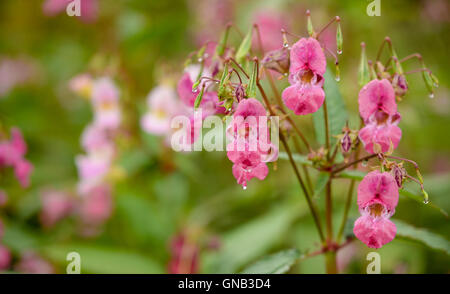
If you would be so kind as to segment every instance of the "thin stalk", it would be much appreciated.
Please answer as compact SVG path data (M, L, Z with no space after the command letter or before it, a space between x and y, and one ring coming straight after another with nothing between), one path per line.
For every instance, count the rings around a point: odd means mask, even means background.
M332 171L332 175L334 175L359 162L366 160L368 160L377 156L379 155L377 154L372 154L358 159L354 161L344 165Z
M326 196L325 200L326 204L326 221L327 237L327 241L329 244L332 243L333 239L333 235L332 216L332 192L331 194L332 188L332 178L330 178L326 185Z
M311 212L319 234L321 241L324 242L325 240L319 216L316 208L313 203L303 180L299 172L289 147L285 138L282 132L280 132L279 135L282 143L285 149L288 156L290 162L294 170L294 172L301 187L307 201L308 206ZM257 81L257 86L262 96L267 108L268 108L271 115L275 115L271 106L268 98L266 94L259 81Z
M323 103L324 115L325 131L326 147L328 151L327 154L327 159L331 158L330 157L330 136L329 132L328 115L327 107L326 98Z
M329 251L325 253L326 263L326 270L327 274L337 274L338 272L337 273L336 251Z
M326 24L319 32L318 34L317 32L316 39L320 38L319 37L321 33L322 34L329 26L335 22L340 20L341 19L337 16L335 17Z

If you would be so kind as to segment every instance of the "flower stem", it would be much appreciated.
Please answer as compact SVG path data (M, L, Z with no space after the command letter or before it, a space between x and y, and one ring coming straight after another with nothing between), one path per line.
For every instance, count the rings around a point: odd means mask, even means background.
M326 265L326 273L329 274L337 274L337 268L336 255L336 251L332 250L333 251L328 251L325 253Z

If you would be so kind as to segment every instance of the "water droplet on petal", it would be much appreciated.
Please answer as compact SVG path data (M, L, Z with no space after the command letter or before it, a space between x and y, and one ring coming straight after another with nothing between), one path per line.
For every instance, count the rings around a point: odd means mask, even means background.
M429 96L430 99L433 99L434 97L434 93L430 93Z
M340 56L343 52L342 50L338 50L337 52Z

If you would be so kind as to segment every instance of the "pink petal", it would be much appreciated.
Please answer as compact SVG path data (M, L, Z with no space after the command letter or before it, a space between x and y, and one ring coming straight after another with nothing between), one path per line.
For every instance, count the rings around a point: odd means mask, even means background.
M367 245L368 247L377 249L388 243L393 240L396 234L396 228L395 224L386 218L373 218L369 216L360 216L355 222L353 231L356 237L361 241Z
M394 115L397 111L397 105L395 99L395 92L391 84L386 78L382 80L373 80L363 87L359 93L358 104L359 102L359 109L361 117L365 120L369 119L372 114L378 110L382 110L389 115Z
M298 84L290 86L283 91L282 96L284 102L289 109L293 110L296 115L305 115L316 112L322 105L325 98L325 94L322 88L318 87L302 87Z
M290 73L294 74L300 71L309 69L314 73L323 76L326 70L326 60L324 52L319 43L316 39L312 38L302 38L296 43L292 46L291 51L290 59L291 63L290 68Z
M359 184L358 187L358 197L357 202L360 209L365 207L374 203L379 203L385 206L390 210L392 210L397 206L399 197L398 187L393 176L389 172L380 173L377 169L367 174Z

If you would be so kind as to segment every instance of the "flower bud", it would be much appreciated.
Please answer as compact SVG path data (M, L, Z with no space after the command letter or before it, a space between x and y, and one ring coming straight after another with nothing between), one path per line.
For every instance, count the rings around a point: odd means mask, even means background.
M341 141L341 147L343 152L346 153L350 151L352 145L352 141L350 137L348 132L346 132L342 138Z
M289 55L289 51L286 47L282 47L282 48L268 52L264 57L261 62L262 64L265 68L273 70L282 74L288 73L289 71L290 62Z
M404 180L406 176L406 172L404 168L400 166L396 165L392 170L392 173L394 178L396 182L398 187L401 188L403 184L403 180Z
M395 74L392 79L392 85L395 91L396 96L401 97L405 95L408 89L408 85L406 79L404 75L396 74Z
M361 55L359 68L358 77L358 82L360 87L364 86L366 84L370 81L370 74L367 59L365 49L365 44L363 43L361 43Z
M238 103L239 102L245 97L245 90L243 86L241 85L243 84L239 84L239 85L235 87L234 91L234 95Z

